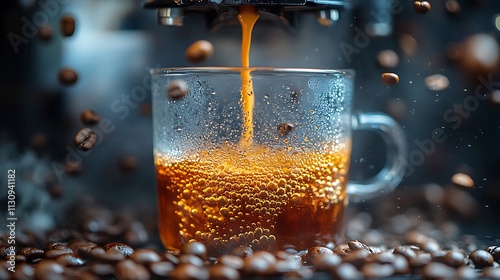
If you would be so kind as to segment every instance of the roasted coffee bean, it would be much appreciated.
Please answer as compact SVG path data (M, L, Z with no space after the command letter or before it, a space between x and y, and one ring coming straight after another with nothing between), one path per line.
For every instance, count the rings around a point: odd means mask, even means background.
M116 253L110 252L108 252L100 254L96 254L95 251L97 250L93 250L94 252L93 257L92 259L105 263L115 263L125 259L126 258L124 255Z
M45 251L41 249L33 247L27 247L20 250L19 253L25 256L28 261L29 261L43 257Z
M46 184L46 189L52 199L59 199L64 195L64 191L63 187L59 184L55 183L50 183Z
M500 279L500 268L488 267L486 268L484 268L483 271L482 276L489 279Z
M455 279L474 279L478 278L479 274L477 270L476 272L476 269L466 266L458 267L455 273Z
M191 264L180 264L170 273L170 277L173 279L178 280L200 280L209 279L209 274L207 270Z
M462 69L465 71L468 76L483 74L484 75L495 72L498 67L500 56L500 48L499 43L495 37L487 33L476 33L466 38L460 45L459 49L461 54L458 60Z
M364 265L367 261L368 256L371 254L368 250L362 249L358 249L358 250L350 252L348 255L343 258L343 262L352 263L355 267L360 268Z
M258 252L254 252L253 256L251 257L262 258L266 260L271 263L275 263L276 261L276 257L271 253L267 251L256 251Z
M130 260L131 259L137 263L143 264L147 264L155 262L159 262L161 259L160 255L154 251L150 249L138 249L130 256Z
M118 279L121 280L126 280L124 279L130 280L134 279L135 280L146 280L150 279L150 275L147 269L142 265L134 263L132 260L125 260L118 262L115 266L116 274Z
M167 251L163 254L164 259L165 259L170 262L174 264L178 264L179 263L179 259L173 252Z
M414 55L418 48L418 44L415 38L412 36L408 34L402 34L399 39L398 43L403 52L406 56L410 56Z
M358 249L363 249L367 250L371 252L370 248L365 244L362 243L357 240L352 241L348 242L348 247L352 250L350 251L360 250Z
M252 256L253 252L252 248L248 246L239 246L232 250L230 254L236 256L243 258L246 258Z
M38 36L42 42L43 41L46 42L51 40L53 36L53 30L51 26L49 25L41 25L38 31Z
M58 256L55 260L57 261L56 262L64 266L69 267L76 267L83 266L85 263L85 261L77 255L75 254L66 254L64 255Z
M40 280L53 280L64 279L63 272L64 274L64 267L56 262L52 260L41 260L40 262L36 264L34 273L35 279Z
M75 252L79 254L79 248L82 247L88 247L92 248L97 247L99 246L95 243L87 240L72 240L67 246Z
M244 264L242 268L242 272L246 274L255 275L265 275L269 273L272 267L276 261L275 257L270 253L265 251L259 251L254 253L251 257L247 257L244 261Z
M179 258L179 263L182 264L191 264L197 266L202 267L204 264L203 260L199 257L195 255L187 254L182 254Z
M69 37L73 35L75 30L75 26L76 26L74 17L70 15L66 15L61 18L60 23L61 32L64 36Z
M134 255L134 249L128 245L123 243L114 242L103 245L103 249L107 252L116 253L121 254L127 257L130 257L133 253Z
M302 269L303 267L300 260L284 260L278 259L274 264L270 270L270 272L272 272L276 274L281 274Z
M308 263L312 263L314 260L315 259L322 255L332 255L334 254L332 250L328 248L324 247L316 246L308 249L307 253L304 258L305 262Z
M19 264L16 264L15 269L15 271L12 278L11 279L21 280L28 279L33 279L34 275L34 269L32 265L31 265L23 263ZM10 279L7 277L8 278L4 278L0 277L0 279Z
M279 135L283 137L287 135L294 129L294 125L290 123L283 123L279 124L277 129L279 134Z
M150 263L149 268L153 275L160 277L167 277L170 273L170 272L174 270L175 266L170 262L163 261L161 262Z
M448 266L457 268L458 267L466 265L467 263L465 256L463 253L456 251L449 251L444 255L443 259L443 263L447 264Z
M489 97L490 104L496 106L500 105L500 90L493 90L490 94L490 99Z
M86 125L93 125L99 123L100 119L100 117L95 111L91 110L85 110L81 113L80 118L81 122Z
M315 267L316 270L323 271L329 271L333 268L339 265L342 261L342 260L340 256L335 254L322 254L324 255L319 255L315 257L311 260L311 264Z
M410 231L405 234L405 238L407 243L412 244L420 245L426 242L431 239L429 237L419 232L415 231Z
M444 90L448 88L450 83L448 78L445 76L441 74L436 74L426 77L425 80L424 79L427 89L428 89L432 91L440 91Z
M368 278L383 278L388 277L394 274L394 269L392 265L386 264L373 263L364 264L361 270L365 277Z
M106 252L103 248L97 247L93 248L88 251L87 252L88 248L83 249L81 246L78 253L83 257L88 259L93 260L99 261L103 263L115 263L125 259L126 257L122 254L111 250L110 252ZM81 251L84 254L80 254Z
M75 84L78 78L78 76L76 72L72 69L68 68L64 68L59 71L58 76L59 83L64 86L67 86Z
M399 83L399 77L397 74L393 73L384 73L381 75L381 79L383 83L389 86L391 86L395 85Z
M58 242L47 242L45 245L45 249L48 250L54 249L57 250L65 250L69 248L66 243Z
M427 1L415 1L413 7L415 11L419 14L425 14L431 10L431 6L429 2Z
M474 182L470 176L466 174L462 173L457 173L452 176L451 180L454 185L458 187L463 187L461 188L469 189L474 187Z
M344 256L348 255L351 251L348 246L347 244L344 244L340 245L333 250L333 253L340 256Z
M377 55L377 61L380 66L384 68L395 68L399 63L399 58L396 52L392 50L386 50L379 52Z
M447 251L443 251L439 250L431 253L431 260L432 262L436 262L445 263L445 261L444 259L448 252Z
M407 259L403 255L395 254L394 255L394 259L392 264L394 268L395 272L394 273L398 275L400 275L409 274L411 271L409 263Z
M446 11L450 14L453 15L459 14L461 11L461 6L459 2L455 0L447 0L445 4Z
M434 240L430 239L425 242L421 244L420 245L421 249L427 252L432 253L438 251L442 250L441 249L440 245Z
M206 259L207 255L207 252L206 247L203 243L199 242L190 242L183 244L181 248L181 253L184 254L190 254L198 256L203 259Z
M349 263L343 263L333 269L332 273L333 275L333 279L345 280L350 279L363 279L363 274L356 269L356 267Z
M231 280L240 278L240 274L239 274L238 270L234 269L234 268L222 265L218 264L220 265L214 265L209 268L209 273L210 279Z
M242 258L232 255L223 255L218 259L218 263L238 270L242 268L244 263L244 261Z
M10 246L2 245L0 245L0 259L4 259L8 254L9 252L10 254Z
M17 263L22 263L27 261L27 258L23 255L15 255L16 264ZM7 260L7 257L6 258Z
M143 103L139 105L138 110L141 116L146 117L151 117L152 115L152 108L151 104L147 103Z
M444 264L440 263L428 263L423 269L423 277L427 279L453 279L455 276L455 270L452 268Z
M97 141L97 134L96 134L89 128L84 128L79 131L78 131L74 137L73 142L75 146L76 147L81 150L86 151L92 149L95 145Z
M177 79L179 80L174 80L169 83L167 87L167 96L173 100L176 100L184 98L188 93L189 91L189 87L188 85L185 81Z
M47 136L45 134L41 133L37 133L33 135L32 134L30 141L30 145L36 150L41 150L47 146L48 140Z
M482 268L486 267L493 266L494 260L493 255L488 252L484 250L475 250L469 254L469 258L473 263L476 268Z
M388 264L392 264L394 262L395 258L396 255L392 253L385 251L386 252L374 253L373 253L367 257L367 262L370 263Z
M80 270L82 271L74 271L76 272L75 275L72 275L70 276L75 278L73 279L84 280L100 280L100 278L96 275L89 271L85 270Z
M139 165L138 160L135 156L129 155L125 156L124 156L119 159L118 162L119 169L123 172L127 173L135 171Z
M52 259L62 255L70 254L74 253L72 252L74 251L67 247L63 248L57 249L52 249L45 251L44 256L47 258Z
M110 264L94 263L90 266L90 271L95 274L101 277L110 276L114 273L115 269L114 269L113 265Z
M1 266L0 267L0 279L10 279L11 275L12 272L7 269L8 262L4 262L5 264ZM31 279L33 278L29 278L27 279Z
M204 61L211 57L214 51L214 49L213 45L209 41L203 40L198 40L189 46L186 50L185 55L187 59L193 63L199 63Z
M489 246L486 251L490 253L494 258L495 261L499 262L500 260L500 247L498 246Z
M90 259L91 258L96 254L104 254L105 252L105 250L97 246L95 243L91 242L91 244L87 244L87 245L84 244L77 246L77 254L82 257Z
M426 265L431 262L432 258L430 254L425 252L420 252L422 253L418 253L415 258L409 260L410 267L413 269L418 271L420 269Z
M126 243L131 245L132 246L139 246L145 244L149 239L149 235L145 228L143 223L138 221L134 221L129 228L125 231L124 235L124 239Z
M70 164L64 165L63 168L66 173L73 176L79 175L82 172L83 168L81 163L77 162L73 162Z

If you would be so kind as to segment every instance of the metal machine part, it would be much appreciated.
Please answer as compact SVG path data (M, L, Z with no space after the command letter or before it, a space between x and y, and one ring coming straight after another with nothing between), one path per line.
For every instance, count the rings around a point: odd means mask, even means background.
M212 30L216 29L222 25L237 23L237 7L243 5L251 5L256 6L261 16L261 20L267 20L282 23L287 29L292 29L296 27L298 14L305 12L314 12L320 24L324 26L329 26L334 24L339 20L341 11L353 8L352 0L147 0L143 3L145 8L153 8L157 9L157 17L159 25L170 26L183 26L184 16L194 12L203 13L207 22L207 26Z

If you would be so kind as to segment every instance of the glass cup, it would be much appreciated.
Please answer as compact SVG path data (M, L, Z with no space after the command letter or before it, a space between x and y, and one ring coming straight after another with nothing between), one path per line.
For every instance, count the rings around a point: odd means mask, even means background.
M201 67L197 68L152 69L154 151L159 209L159 229L162 242L168 249L177 250L186 242L197 241L204 243L210 256L225 254L240 246L251 246L253 250L275 251L288 247L303 250L315 246L323 246L339 242L342 235L342 217L348 201L370 198L394 189L403 177L406 143L401 128L392 118L380 113L351 113L351 107L355 74L350 70L329 70L310 69ZM364 182L347 182L353 130L372 130L382 137L387 147L386 164L377 175Z

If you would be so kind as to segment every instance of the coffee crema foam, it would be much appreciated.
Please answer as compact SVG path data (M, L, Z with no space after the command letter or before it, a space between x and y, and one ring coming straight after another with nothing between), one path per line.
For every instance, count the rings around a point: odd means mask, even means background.
M274 251L289 245L302 249L338 241L344 206L346 200L345 185L347 181L348 151L334 153L304 152L290 152L285 149L276 149L254 145L250 148L242 149L236 145L207 150L181 161L177 161L160 154L156 154L156 163L160 212L160 233L163 243L170 249L179 249L181 244L195 240L204 243L212 256L227 253L239 246L251 246L255 250L264 249Z

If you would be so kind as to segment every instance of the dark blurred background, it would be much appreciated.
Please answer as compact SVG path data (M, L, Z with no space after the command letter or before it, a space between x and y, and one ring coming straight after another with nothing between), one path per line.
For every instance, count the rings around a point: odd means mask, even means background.
M0 17L1 21L0 177L4 183L9 167L17 170L17 213L23 226L37 230L48 230L67 220L75 206L82 201L96 201L107 209L136 213L146 225L155 223L156 195L152 148L149 69L153 67L193 66L184 56L185 49L196 40L205 39L212 43L215 51L212 57L199 65L236 66L240 64L240 26L227 25L215 31L208 30L202 17L185 18L183 27L165 27L157 25L154 11L143 9L140 0L77 1L59 0L1 1ZM456 221L463 232L498 241L500 186L500 73L499 68L500 2L495 0L430 1L433 8L425 15L416 13L410 0L380 1L383 9L375 9L371 1L360 1L350 10L341 13L339 22L332 26L321 26L312 15L304 15L292 31L260 21L254 30L251 65L324 68L351 68L357 70L354 109L365 112L383 111L397 119L403 127L408 141L408 174L395 192L382 198L350 205L351 214L365 211L373 213L372 227L387 221L410 216L440 223L442 215ZM375 174L384 160L385 151L379 140L371 135L358 133L354 139L351 178L358 179ZM92 150L83 154L74 148L72 140L76 132L85 126L80 121L80 112L89 108L111 122L112 132L102 134L102 141ZM451 177L458 172L469 174L476 185L469 189L451 187ZM73 68L79 79L73 86L62 86L58 81L58 71L65 67ZM76 28L73 37L63 37L60 31L60 18L68 14L75 18ZM400 78L399 84L390 87L379 81L382 72L396 72ZM391 49L398 59L393 65L385 59L378 56ZM40 32L42 26L53 30L50 39L42 40ZM4 210L6 192L3 183L0 201ZM465 201L450 202L458 194ZM425 78L436 74L442 75L431 81ZM98 124L93 129L102 131Z

